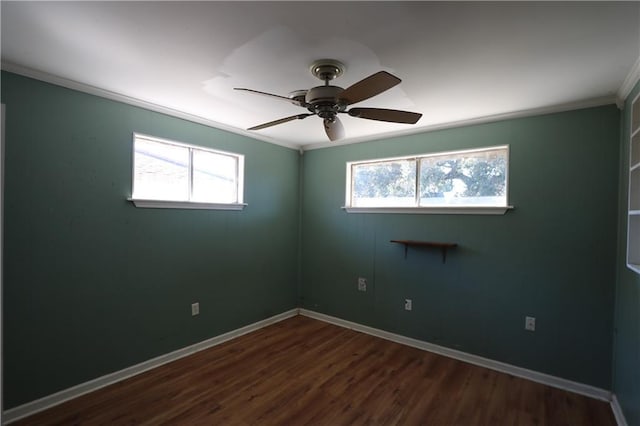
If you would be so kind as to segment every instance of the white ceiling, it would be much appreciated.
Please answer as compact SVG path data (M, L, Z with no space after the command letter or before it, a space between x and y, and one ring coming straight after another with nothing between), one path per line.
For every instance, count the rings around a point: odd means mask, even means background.
M334 58L346 64L346 73L332 83L345 88L376 71L385 70L403 79L402 84L356 106L400 109L424 113L417 125L384 123L341 115L347 139L332 144L374 139L482 118L570 104L611 103L627 82L640 73L640 2L549 2L535 3L511 2L192 2L1 2L3 68L59 81L80 83L196 117L202 122L280 144L305 147L326 145L327 141L320 118L312 117L253 132L244 131L248 127L306 111L301 108L277 99L234 91L232 87L245 87L285 96L291 91L323 84L309 73L309 65L318 58Z

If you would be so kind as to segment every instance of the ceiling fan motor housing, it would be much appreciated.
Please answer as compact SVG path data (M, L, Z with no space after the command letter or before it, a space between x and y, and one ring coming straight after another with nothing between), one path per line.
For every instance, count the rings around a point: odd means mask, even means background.
M336 86L318 86L311 89L306 93L305 102L308 106L309 111L315 113L322 118L325 118L333 120L338 112L342 112L346 109L347 105L339 100L339 96L344 90L343 88Z

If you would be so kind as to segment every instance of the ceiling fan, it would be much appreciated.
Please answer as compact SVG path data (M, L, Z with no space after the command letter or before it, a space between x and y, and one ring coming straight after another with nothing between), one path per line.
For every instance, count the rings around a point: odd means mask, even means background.
M307 109L309 113L302 113L272 121L252 127L246 130L259 130L291 121L303 119L309 116L316 115L323 119L325 132L331 141L335 141L344 137L344 128L338 117L338 113L345 113L353 117L396 123L415 124L423 115L419 113L391 109L371 108L351 108L347 110L348 106L373 97L395 86L401 82L399 78L385 71L380 71L365 78L345 89L337 86L329 85L329 82L344 73L345 67L341 62L329 59L323 59L312 63L310 70L314 76L324 81L324 86L317 86L307 90L299 90L291 92L287 97L245 88L233 88L237 90L244 91L287 101L293 104Z

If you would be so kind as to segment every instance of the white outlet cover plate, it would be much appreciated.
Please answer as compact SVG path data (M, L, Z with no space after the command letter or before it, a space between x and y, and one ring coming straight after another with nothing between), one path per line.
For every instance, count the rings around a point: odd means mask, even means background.
M525 330L531 331L535 331L536 324L536 320L535 317L525 317Z
M367 289L367 283L366 278L359 277L358 280L358 291L366 291Z
M410 311L412 310L412 300L410 299L405 299L405 303L404 308L405 310Z

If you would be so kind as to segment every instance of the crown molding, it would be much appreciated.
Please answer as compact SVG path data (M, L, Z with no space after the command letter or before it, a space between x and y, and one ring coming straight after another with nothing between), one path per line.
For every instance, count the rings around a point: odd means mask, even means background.
M299 144L290 143L263 136L240 129L197 115L184 112L144 100L132 97L73 80L61 77L38 70L9 62L2 61L0 67L2 70L73 90L142 108L192 122L243 136L254 140L258 140L292 149L299 150Z
M602 97L561 104L499 114L484 116L446 123L442 123L410 129L405 131L374 135L358 138L354 138L337 144L334 142L325 142L314 144L309 144L301 147L305 151L310 150L334 147L357 143L370 142L375 140L386 139L448 129L495 122L511 119L520 118L563 112L615 104L617 104L617 96Z
M638 81L640 81L640 55L627 75L617 94L617 102L622 105L633 89Z
M621 105L640 78L640 58L639 58L616 96L603 97L567 103L486 116L482 116L463 120L418 127L404 130L353 138L340 143L330 142L323 142L304 145L288 142L240 129L199 116L159 105L154 103L65 78L31 68L4 61L0 65L1 69L10 72L59 86L153 111L243 136L252 139L296 150L303 151L326 148L393 138L479 124L484 124L499 121L594 107L612 104Z

